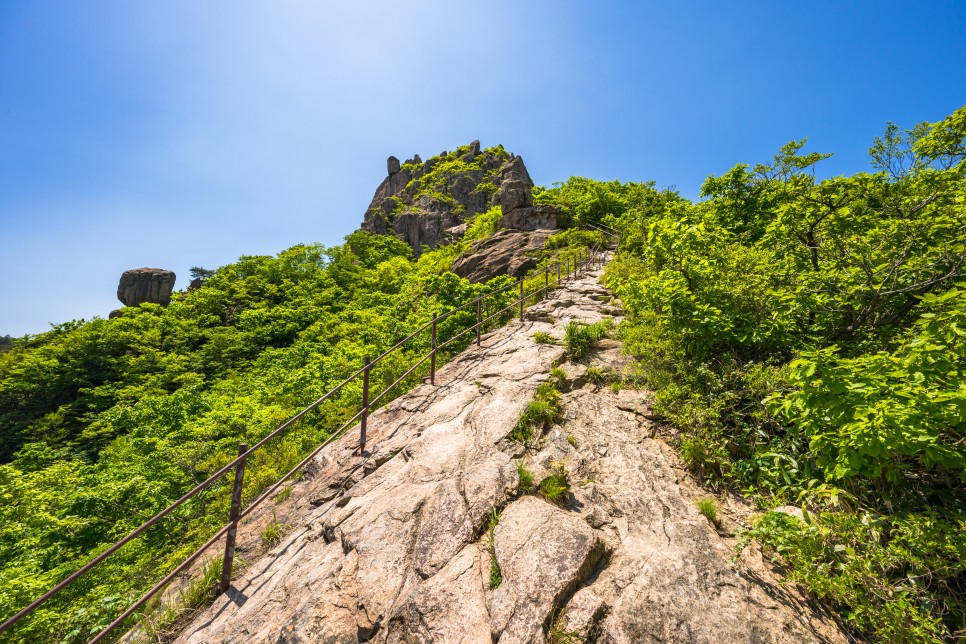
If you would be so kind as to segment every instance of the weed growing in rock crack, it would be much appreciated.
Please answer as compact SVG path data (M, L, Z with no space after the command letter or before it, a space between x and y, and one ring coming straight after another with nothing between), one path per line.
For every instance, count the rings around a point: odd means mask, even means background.
M622 380L618 379L612 381L610 387L611 391L616 394L620 392L624 388L624 384Z
M547 426L560 420L562 411L559 402L560 392L553 381L549 380L538 386L533 401L527 405L509 436L510 439L521 443L525 443L540 435Z
M541 481L538 487L538 493L547 500L558 505L562 505L569 491L568 473L563 462L554 463L550 474Z
M260 534L261 541L263 548L268 549L272 547L280 541L283 535L283 523L277 518L273 512L272 520L263 528Z
M567 436L567 441L572 447L576 448L577 446L577 440L572 434Z
M555 385L559 388L567 379L567 374L562 368L558 367L554 367L549 374L551 378L555 381Z
M495 553L495 530L500 518L500 512L494 507L489 514L487 531L488 533L488 546L490 553L491 562L489 580L489 588L492 590L498 587L502 582L502 574Z
M518 494L523 495L531 493L534 488L534 479L533 474L526 466L523 459L516 464L519 479L518 490Z
M564 622L565 610L561 607L553 617L551 627L547 634L547 644L580 644L583 640L578 631L569 631L565 630L563 623Z
M589 380L595 385L599 387L609 382L614 381L617 377L613 370L600 368L591 366L587 370L586 374Z
M200 576L190 581L178 591L178 599L174 601L164 601L162 605L154 604L155 608L149 608L144 620L137 627L149 641L169 641L172 635L170 629L181 617L186 612L203 606L216 596L223 564L223 557L218 556L204 564ZM236 555L236 565L241 565L241 559Z
M564 342L568 355L573 359L580 359L586 356L594 345L607 335L610 323L607 319L593 324L589 324L576 321L572 321L566 326Z
M276 503L280 503L288 499L291 495L292 491L292 487L287 487L279 492L274 496L274 500Z
M700 512L716 527L720 526L719 510L718 505L715 499L709 497L696 500L696 505Z
M554 336L546 332L538 331L533 336L534 341L538 344L556 344L557 340Z

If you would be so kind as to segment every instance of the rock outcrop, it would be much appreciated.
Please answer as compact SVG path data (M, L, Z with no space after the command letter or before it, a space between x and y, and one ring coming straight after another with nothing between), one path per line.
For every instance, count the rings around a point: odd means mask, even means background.
M549 237L554 231L550 230L523 231L519 230L500 230L491 236L478 242L470 251L457 259L451 270L458 275L466 278L473 282L482 282L498 275L508 274L518 279L537 266L537 254L543 247Z
M501 147L482 149L478 140L451 152L444 152L423 162L417 155L401 164L395 157L389 157L387 164L388 175L377 189L364 217L362 229L381 234L393 234L409 243L418 256L424 245L433 248L459 239L465 231L467 221L494 206L500 206L504 215L516 213L502 226L527 230L556 227L556 219L549 217L545 206L534 214L538 221L530 222L527 215L532 206L532 181L521 157L508 153Z
M357 430L336 442L315 461L287 498L259 509L239 530L238 552L252 564L234 580L232 588L194 618L177 640L181 642L401 642L538 643L552 630L569 641L630 642L845 642L835 624L815 612L793 587L784 588L758 552L748 550L732 562L734 538L727 524L716 530L698 511L693 500L702 493L647 419L643 391L598 389L587 376L587 366L622 370L625 360L616 341L605 341L586 363L566 363L563 347L534 342L536 330L562 337L568 321L599 321L611 298L590 274L527 311L527 318L484 336L481 350L473 346L437 372L437 385L423 384L369 417L369 453L359 456ZM552 366L564 361L563 420L529 449L505 439ZM569 471L570 491L559 506L536 496L518 495L518 462L533 471L537 480L551 469ZM286 526L287 535L259 559L261 528L276 519ZM490 540L487 523L493 509L501 513ZM503 581L491 589L491 568L496 562Z
M171 296L176 279L175 273L169 270L146 267L124 271L120 279L117 291L117 298L126 306L136 306L146 302L166 305L170 303Z

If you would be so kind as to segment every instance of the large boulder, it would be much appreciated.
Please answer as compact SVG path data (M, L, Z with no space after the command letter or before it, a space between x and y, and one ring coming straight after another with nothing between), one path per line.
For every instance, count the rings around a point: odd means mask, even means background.
M170 303L171 295L176 279L175 273L171 270L144 267L125 271L120 279L117 291L117 298L126 306L136 306L146 302L166 305Z
M521 230L549 230L558 228L558 219L561 213L560 209L554 206L541 204L515 209L503 215L498 221L498 227Z
M532 193L530 185L519 179L508 179L502 183L499 194L501 210L504 216L519 208L525 208L532 205Z
M451 271L473 282L482 282L497 276L506 274L518 278L523 276L538 265L536 257L554 231L550 230L523 231L519 230L499 230L493 235L475 244L471 250L455 261Z

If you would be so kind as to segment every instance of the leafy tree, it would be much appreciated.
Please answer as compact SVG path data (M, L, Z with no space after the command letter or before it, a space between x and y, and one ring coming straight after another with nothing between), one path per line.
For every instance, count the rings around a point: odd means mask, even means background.
M807 509L805 523L785 515L767 514L747 536L759 538L790 565L791 574L840 611L855 629L882 641L936 641L963 633L966 601L966 542L966 447L964 263L966 252L966 107L938 123L920 124L904 132L892 123L870 148L873 172L817 181L814 166L829 155L803 152L804 140L788 143L768 165L741 165L704 183L701 203L652 197L607 220L623 231L622 253L608 270L608 283L624 301L630 317L621 332L655 394L655 407L680 429L677 446L683 458L712 485L747 490L765 508L797 502Z

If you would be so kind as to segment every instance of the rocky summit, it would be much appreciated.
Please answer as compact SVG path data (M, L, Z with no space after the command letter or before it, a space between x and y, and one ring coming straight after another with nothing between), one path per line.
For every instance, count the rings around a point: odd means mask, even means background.
M494 208L499 208L498 233L473 244L454 262L453 272L476 283L504 273L518 278L536 266L535 255L557 227L561 211L556 206L534 203L532 193L533 183L521 156L507 152L502 146L482 149L478 140L449 152L445 151L423 162L418 155L402 163L392 155L387 160L387 176L377 189L364 218L361 229L380 234L393 234L409 243L418 257L424 247L433 248L460 240L475 217Z
M551 206L533 204L532 193L533 182L521 157L508 152L501 146L482 149L478 140L452 151L444 151L424 162L416 155L402 163L393 155L387 159L387 176L377 189L365 214L362 229L381 234L393 234L409 243L418 257L424 247L435 248L460 239L475 216L497 206L501 209L500 227L525 231L556 228L558 210Z

